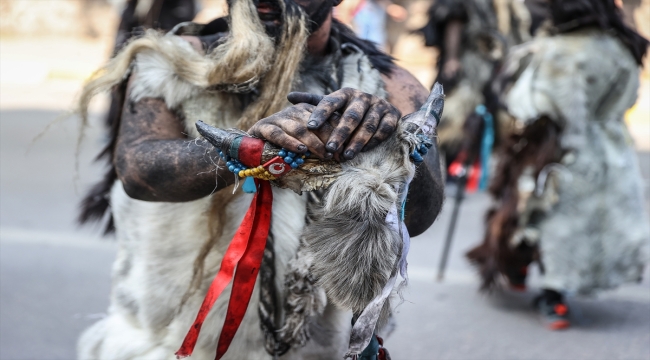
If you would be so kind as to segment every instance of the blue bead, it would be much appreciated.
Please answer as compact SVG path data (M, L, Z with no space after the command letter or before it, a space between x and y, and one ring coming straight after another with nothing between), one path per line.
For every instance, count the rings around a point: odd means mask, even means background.
M423 160L422 156L416 151L415 151L411 154L411 158L412 158L414 162L419 163L421 163Z
M238 167L235 167L233 172L236 174L238 174L242 169Z
M304 162L305 161L301 158L298 158L293 161L299 165L302 165Z
M229 165L228 167L229 171L234 172L235 168L235 166L233 165Z
M311 152L309 151L307 151L303 154L307 157L311 156Z
M299 166L295 161L290 164L291 168L295 169L296 168Z
M287 156L292 157L292 158L296 156L296 153L289 151L287 152Z
M427 154L429 150L428 149L424 144L422 144L419 149L419 152L423 155Z
M291 163L295 160L293 159L295 158L288 156L283 159L286 163Z
M284 150L280 150L278 154L278 156L283 157L287 156L287 154L285 150L283 149Z

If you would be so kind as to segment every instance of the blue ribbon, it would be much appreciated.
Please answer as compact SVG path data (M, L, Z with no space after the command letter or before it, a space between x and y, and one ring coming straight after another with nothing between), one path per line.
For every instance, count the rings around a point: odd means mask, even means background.
M479 189L484 191L488 188L489 174L489 160L491 155L495 137L494 120L492 114L488 112L485 106L481 104L476 107L475 112L483 118L485 125L481 141L480 156L481 166L482 170L480 179L479 180Z

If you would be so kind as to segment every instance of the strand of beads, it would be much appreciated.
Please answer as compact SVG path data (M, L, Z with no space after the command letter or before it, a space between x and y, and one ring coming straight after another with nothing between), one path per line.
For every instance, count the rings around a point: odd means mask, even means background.
M427 154L429 150L433 145L433 142L429 138L421 134L417 136L421 142L410 155L411 159L417 164L423 163L423 156Z
M249 177L258 178L264 180L276 180L277 178L261 165L254 168L248 168L237 159L233 159L222 151L218 151L220 157L224 160L229 171L232 172L242 178ZM283 148L279 151L278 156L293 169L297 168L304 163L304 159L311 154L309 151L302 155L289 151Z
M285 163L289 164L289 166L293 169L297 168L304 163L304 160L306 157L311 155L309 151L302 155L300 155L282 148L279 152L278 156L282 157Z
M261 165L259 166L254 168L242 170L239 171L238 174L241 177L251 177L258 178L264 180L276 180L276 177L274 176L270 173Z

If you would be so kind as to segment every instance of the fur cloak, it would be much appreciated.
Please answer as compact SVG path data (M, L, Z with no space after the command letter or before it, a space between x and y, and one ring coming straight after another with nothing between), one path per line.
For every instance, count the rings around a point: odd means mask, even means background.
M639 77L638 65L630 52L616 36L595 29L586 29L547 38L540 38L513 53L505 69L507 73L516 76L514 83L504 94L508 110L518 121L517 128L524 130L505 147L492 189L498 204L489 215L485 242L470 252L469 257L478 264L487 286L499 271L513 280L508 262L522 266L539 256L530 253L530 249L538 249L544 275L542 287L572 294L589 294L639 280L647 259L650 236L650 225L643 199L643 184L633 144L623 119L625 113L636 101ZM520 251L518 264L511 256Z

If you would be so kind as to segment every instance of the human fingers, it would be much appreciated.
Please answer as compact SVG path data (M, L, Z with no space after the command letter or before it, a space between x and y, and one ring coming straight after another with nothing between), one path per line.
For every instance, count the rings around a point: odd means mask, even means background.
M387 111L386 107L380 104L376 106L372 106L366 113L361 124L356 128L343 152L342 157L347 160L353 159L371 139L377 131L381 119Z
M324 96L305 92L290 92L287 96L287 100L293 104L305 103L317 106Z
M349 103L346 107L337 126L336 126L327 142L326 147L327 151L335 152L339 150L363 120L367 111L371 106L372 96L368 94L359 92Z
M343 108L348 102L349 96L349 91L342 89L323 97L311 114L307 124L308 128L313 129L317 129L325 123L329 117L338 110Z
M303 153L308 150L320 158L331 158L332 154L327 152L323 141L314 133L305 126L303 122L287 119L281 119L275 123L288 135L307 146L305 149L297 151L299 153Z
M289 150L290 151L298 153L303 153L308 150L307 146L297 139L288 134L280 127L273 123L265 123L254 126L251 130L250 133L255 136L266 140L276 145Z
M372 149L385 140L394 132L401 117L401 113L394 107L390 107L381 119L377 128L377 130L370 140L366 144L361 151L365 152Z

